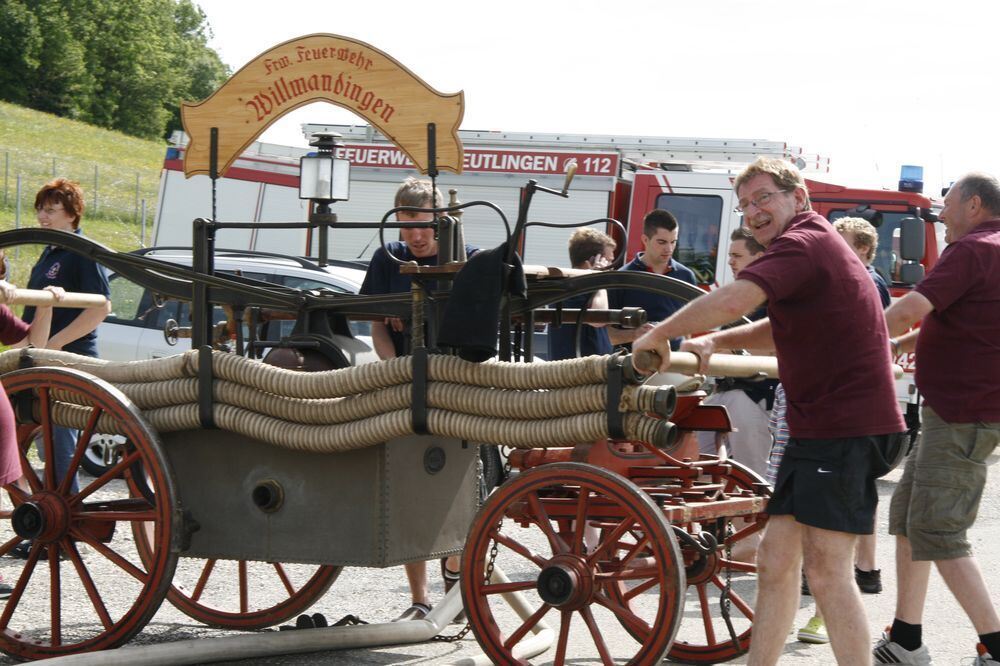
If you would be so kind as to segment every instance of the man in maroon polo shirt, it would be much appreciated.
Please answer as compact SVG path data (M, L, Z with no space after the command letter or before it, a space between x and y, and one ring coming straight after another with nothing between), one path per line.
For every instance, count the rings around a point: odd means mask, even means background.
M767 302L768 318L686 341L682 347L699 353L705 371L709 356L717 349L741 348L776 352L787 399L790 437L768 508L771 517L758 553L758 592L749 664L775 664L780 655L798 607L801 567L803 563L812 592L827 619L832 648L839 664L861 664L871 661L868 622L853 575L853 552L858 534L872 533L877 497L874 479L888 470L878 450L906 430L895 397L888 339L882 308L865 267L827 220L811 211L808 193L800 173L788 161L760 158L741 173L733 183L744 218L755 239L767 248L762 257L739 273L735 281L693 301L634 343L634 351L655 350L662 358L661 370L670 367L668 339L710 329L734 320Z
M1000 207L1000 183L993 176L971 172L950 188L939 217L945 226L948 245L931 271L910 293L885 311L890 334L899 335L919 321L920 328L893 341L900 350L916 351L916 384L923 396L921 440L909 456L902 477L891 499L889 531L895 535L898 581L895 621L873 650L876 663L930 664L930 657L922 639L922 616L932 560L974 626L981 644L974 665L1000 664L1000 620L965 533L976 517L987 474L987 465L1000 440Z

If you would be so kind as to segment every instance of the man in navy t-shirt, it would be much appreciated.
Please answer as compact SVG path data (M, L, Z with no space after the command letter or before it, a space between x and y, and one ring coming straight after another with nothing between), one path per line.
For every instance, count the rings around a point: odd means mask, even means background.
M604 355L612 353L612 347L605 324L579 324L569 322L559 326L550 326L548 335L549 353L549 360L556 360L597 355ZM575 231L571 236L569 242L569 254L572 267L580 269L599 269L610 265L614 258L615 241L608 235L591 227L583 227ZM607 309L607 293L604 289L593 293L576 295L562 302L563 308L596 310ZM576 342L578 336L580 342L578 355Z
M666 276L696 285L695 275L690 269L673 259L673 253L676 247L679 229L675 216L667 210L655 209L644 217L642 240L645 250L619 270L628 271L643 271ZM664 320L682 307L683 302L658 294L637 289L611 289L608 294L609 308L620 309L627 307L640 307L646 311L647 321L653 323ZM625 329L609 326L608 331L611 342L616 345L630 343L646 329ZM679 338L670 342L676 351L680 342Z

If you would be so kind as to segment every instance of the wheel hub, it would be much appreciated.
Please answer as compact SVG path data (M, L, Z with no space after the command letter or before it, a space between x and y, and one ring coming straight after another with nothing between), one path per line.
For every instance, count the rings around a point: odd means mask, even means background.
M540 597L551 606L567 610L575 610L590 604L594 590L592 570L581 557L560 555L552 559L540 573L536 583L536 588Z
M21 539L38 541L47 543L55 541L67 533L69 526L69 509L65 502L55 493L45 492L33 496L31 500L20 504L13 512L11 520L13 530Z
M718 551L707 554L695 553L695 559L685 569L685 574L688 585L695 585L703 583L710 579L720 568L720 560Z

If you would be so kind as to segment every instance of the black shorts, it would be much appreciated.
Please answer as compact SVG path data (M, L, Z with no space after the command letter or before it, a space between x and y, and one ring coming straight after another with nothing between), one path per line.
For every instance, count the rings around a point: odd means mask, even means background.
M836 531L858 534L872 534L874 530L874 519L878 501L875 479L885 473L885 463L877 448L896 435L873 436L830 439L806 439L790 438L778 471L773 493L766 510L770 515L791 515L801 524Z

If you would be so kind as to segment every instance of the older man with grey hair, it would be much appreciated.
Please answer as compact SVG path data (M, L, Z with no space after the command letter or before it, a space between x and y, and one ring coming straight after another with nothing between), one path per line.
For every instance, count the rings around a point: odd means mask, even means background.
M895 535L898 582L895 620L872 651L877 664L931 664L928 648L922 643L922 618L932 561L980 635L974 666L1000 665L1000 620L965 533L974 523L987 474L987 467L1000 441L1000 278L1000 183L990 175L970 172L948 191L939 217L946 227L947 247L929 274L908 294L885 311L890 335L901 335L919 321L920 328L891 341L896 350L916 352L916 385L924 397L922 438L911 453L891 501L889 531Z

